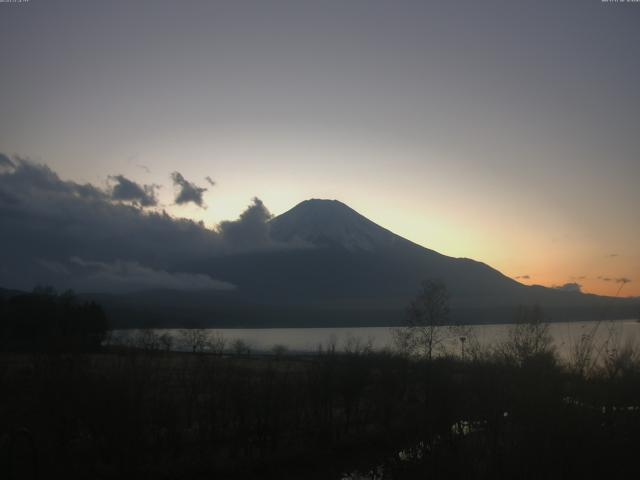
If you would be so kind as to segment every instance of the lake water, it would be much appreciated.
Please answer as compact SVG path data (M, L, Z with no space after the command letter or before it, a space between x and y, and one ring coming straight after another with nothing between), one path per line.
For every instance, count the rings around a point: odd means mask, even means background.
M363 346L369 343L375 351L393 347L393 328L385 327L361 327L357 328L276 328L254 329L205 329L208 336L223 336L228 349L236 340L241 340L250 347L253 352L271 352L275 346L284 346L289 352L302 353L316 352L320 345L325 349L333 344L338 352L356 344ZM568 358L571 350L580 340L583 335L593 334L595 347L599 348L606 342L619 348L630 342L640 341L640 322L632 320L601 322L573 322L549 324L549 330L560 357ZM443 327L443 336L447 337L445 349L453 353L460 353L462 345L459 337L463 335L468 339L464 342L467 347L475 340L482 347L495 345L508 338L509 332L513 325L509 324L467 326L466 333L452 332ZM117 345L132 345L139 341L143 332L137 330L113 330L110 343ZM172 350L187 351L191 349L179 329L157 329L152 331L157 335L168 334L172 337Z

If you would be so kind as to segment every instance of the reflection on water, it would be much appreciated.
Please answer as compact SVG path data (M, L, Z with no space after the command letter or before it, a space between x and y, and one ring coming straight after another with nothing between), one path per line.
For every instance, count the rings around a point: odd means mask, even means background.
M341 480L380 480L384 479L384 467L381 465L367 472L361 472L357 471L344 474L341 476Z
M277 328L255 329L206 329L211 336L222 336L228 348L241 340L252 352L262 352L287 351L297 353L309 353L317 351L319 347L325 348L335 348L338 352L355 344L371 346L375 351L393 347L393 329L385 327L362 327L358 328ZM557 351L561 358L567 358L582 338L591 334L596 348L608 341L620 345L640 339L640 323L634 320L624 320L611 322L566 322L549 324L549 331L554 341ZM473 338L481 348L495 345L506 339L512 325L508 324L469 326L465 334ZM153 331L159 336L166 334L172 338L171 350L187 351L191 349L179 329L157 329ZM111 344L122 345L131 344L141 333L136 330L114 330L110 340ZM449 352L458 354L464 346L460 336L450 334L444 348Z
M388 471L391 464L416 463L423 459L433 448L437 444L447 440L437 435L428 443L423 441L419 441L413 445L402 449L396 452L382 463L375 462L375 466L364 471L360 470L355 470L345 473L340 476L340 480L383 480L386 478L392 478ZM487 421L482 421L460 420L451 426L451 434L453 438L458 437L464 437L484 430L487 425ZM508 412L504 412L504 417L508 417Z

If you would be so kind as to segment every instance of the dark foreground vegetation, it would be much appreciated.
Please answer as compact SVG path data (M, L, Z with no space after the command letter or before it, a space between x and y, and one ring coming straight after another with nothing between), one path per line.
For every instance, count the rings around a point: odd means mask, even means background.
M93 302L80 302L71 290L58 295L51 287L37 287L30 293L19 293L6 297L0 296L0 351L80 352L97 351L105 339L108 329L108 323L102 308Z
M407 357L355 348L348 352L325 351L309 357L225 357L203 354L124 350L99 353L4 353L0 365L0 468L4 478L151 478L339 478L342 473L375 470L389 478L622 478L637 469L637 448L640 435L640 364L629 357L586 375L560 365L546 352L519 359L496 353L485 358L415 360Z
M423 303L412 303L413 321L411 335L398 335L404 346L400 352L374 352L365 344L354 339L339 349L329 344L313 355L293 356L278 348L270 355L256 356L241 348L227 349L220 340L214 349L201 348L199 332L193 331L193 352L176 353L162 347L162 339L147 331L136 348L98 347L102 318L98 307L78 304L49 292L2 306L4 327L29 310L59 321L50 330L55 340L65 331L76 341L47 347L40 337L13 333L0 356L0 470L2 479L64 478L69 479L238 479L242 478L281 479L548 478L630 478L637 470L637 449L640 436L640 362L635 348L616 345L594 346L588 335L575 347L572 362L562 363L556 357L538 309L520 311L521 321L505 343L483 351L470 338L460 337L467 349L454 358L436 354L442 330L433 328L446 312L446 298L441 287L424 290ZM94 326L86 329L65 318L83 319ZM35 339L30 351L26 351L25 337Z

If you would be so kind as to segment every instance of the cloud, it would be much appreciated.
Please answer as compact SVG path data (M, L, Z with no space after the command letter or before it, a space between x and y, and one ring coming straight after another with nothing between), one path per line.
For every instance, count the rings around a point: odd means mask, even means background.
M44 267L54 273L66 275L71 275L69 268L63 264L59 262L50 261L41 259L38 259L39 263Z
M81 184L69 181L63 181L48 166L35 164L22 158L15 158L12 163L13 167L7 171L0 171L0 191L7 195L14 195L14 198L22 197L26 200L32 198L34 202L46 201L46 197L59 197L64 196L71 199L83 199L90 200L107 199L108 195L100 189L90 184Z
M109 265L126 265L129 273L135 271L131 264L155 272L155 278L162 278L165 284L170 284L167 275L175 276L176 271L188 274L185 265L193 265L211 257L255 250L278 248L295 248L287 244L274 242L270 237L268 221L271 215L261 201L256 199L237 220L224 222L216 229L206 228L203 223L171 216L164 211L146 210L129 202L114 199L113 191L62 179L47 166L17 158L12 161L12 170L0 171L0 229L2 241L0 245L0 286L13 288L30 289L37 283L50 284L60 288L75 288L84 292L91 285L81 282L88 276L86 271L79 271L79 264L69 265L69 258L89 259ZM183 282L190 281L192 285L206 285L205 280L180 277ZM114 196L132 199L135 195L119 192ZM207 272L213 280L216 272ZM118 285L115 280L104 285ZM103 268L102 278L107 274Z
M188 181L178 172L174 171L171 175L171 178L174 184L178 189L175 199L175 203L180 205L192 202L200 207L204 207L203 195L208 189L199 187L193 183Z
M116 182L116 183L113 187L111 195L112 199L122 201L127 201L143 207L152 206L156 206L158 203L155 190L159 187L155 185L140 185L133 181L128 179L122 175L108 177Z
M238 220L232 221L224 221L219 224L218 231L229 245L233 245L235 249L244 250L256 248L256 246L267 247L273 244L270 235L270 227L268 222L272 217L272 215L261 200L255 196L251 204L247 208L240 216Z
M573 282L571 283L565 283L564 285L560 286L555 286L553 287L554 289L567 292L582 293L582 285L578 283Z
M521 276L516 276L515 279L522 279L527 280L531 278L530 275L519 275Z
M610 277L598 276L597 279L598 279L605 282L612 282L622 284L631 283L632 281L633 280L626 277L622 277L614 278Z
M56 281L49 276L53 273L35 259L59 263L73 256L109 262L118 259L137 262L154 268L165 269L173 264L223 251L223 240L218 233L190 220L171 217L165 212L147 212L129 204L113 201L112 194L91 185L61 180L55 172L45 166L19 159L14 170L0 174L0 230L2 234L2 247L0 251L0 262L6 265L10 273L0 276L0 284L31 288L33 282Z
M83 279L84 284L96 289L114 291L131 291L149 289L196 290L232 290L236 288L233 284L211 278L209 275L180 272L175 273L146 267L136 262L128 262L117 260L110 263L95 261L87 261L77 257L71 257L70 264L80 267L86 271L86 275Z
M605 256L608 258L614 258L619 256L620 255L616 253L612 253Z
M215 182L210 176L206 176L205 179L211 186L215 186Z
M7 155L0 153L0 173L4 170L9 171L7 170L12 170L15 168L15 164L13 162Z

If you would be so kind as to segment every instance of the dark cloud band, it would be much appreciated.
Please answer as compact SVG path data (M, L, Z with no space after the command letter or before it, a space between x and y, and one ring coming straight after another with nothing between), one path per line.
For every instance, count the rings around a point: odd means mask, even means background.
M92 286L119 291L128 280L135 286L161 285L170 288L232 288L222 279L205 278L177 268L214 256L271 248L287 248L286 244L274 242L270 236L268 222L272 215L257 197L237 220L222 222L217 229L206 228L202 223L169 215L166 211L147 210L139 207L156 203L153 188L142 186L120 175L111 178L117 183L110 190L63 180L47 166L20 159L0 156L0 162L11 167L0 171L0 230L2 234L2 247L0 251L0 286L29 289L38 283L48 283L58 287L85 290Z

